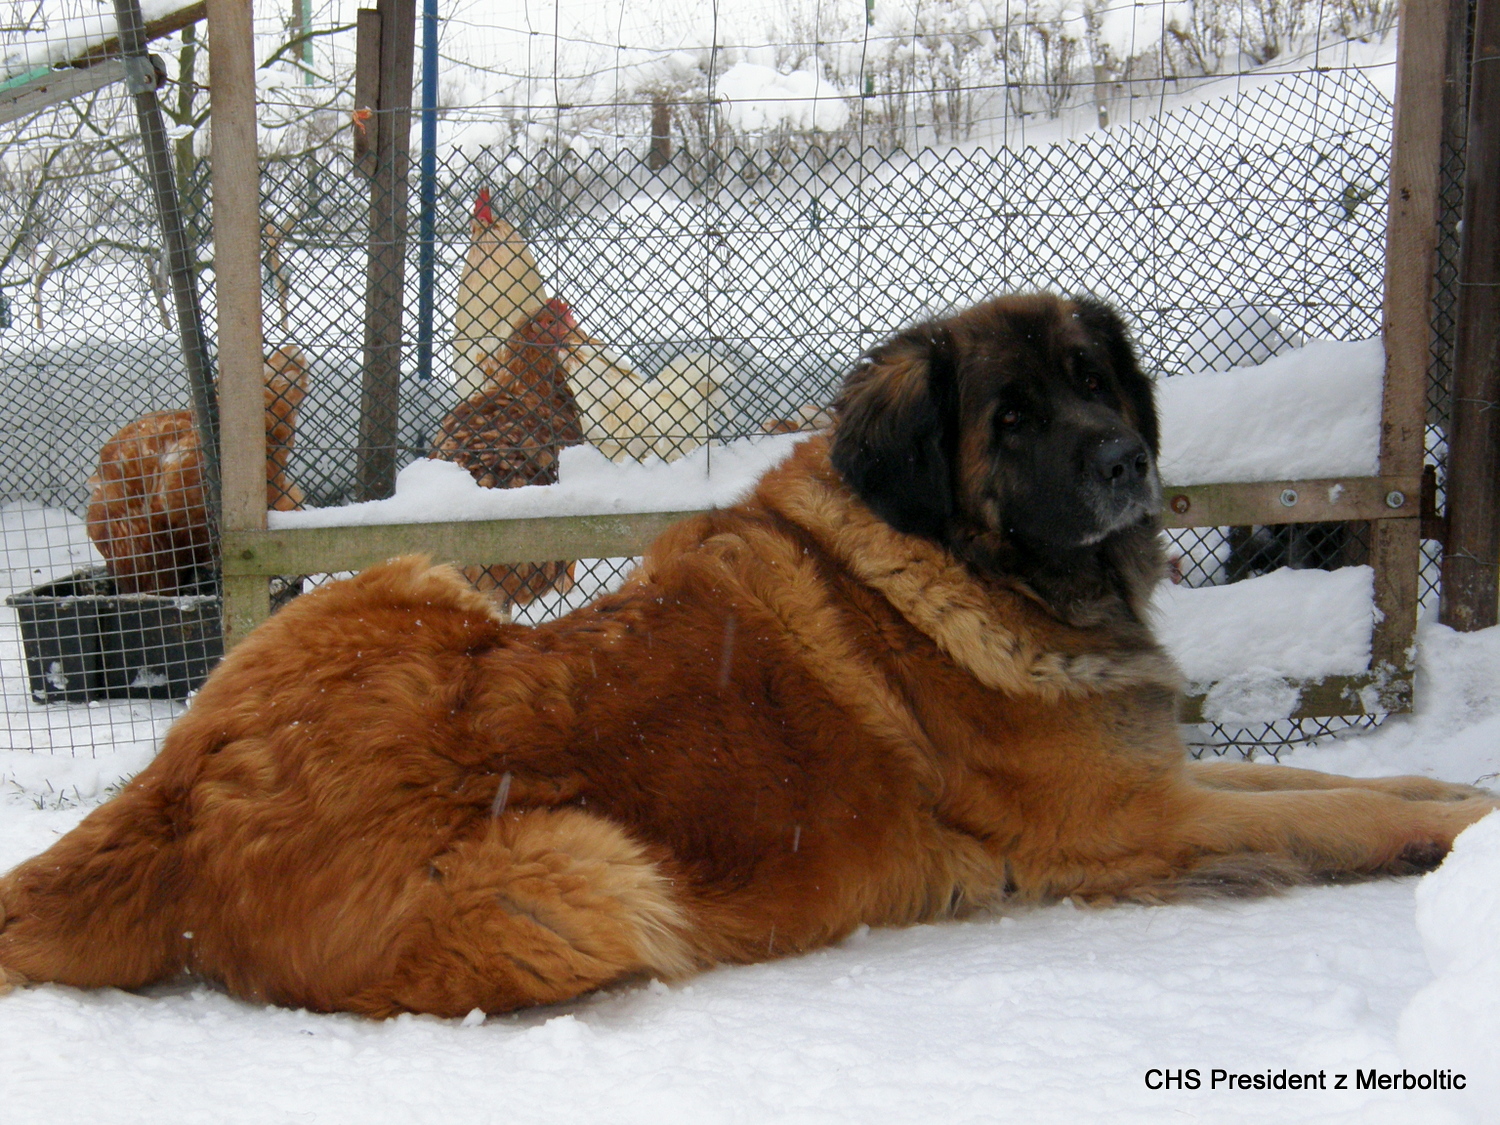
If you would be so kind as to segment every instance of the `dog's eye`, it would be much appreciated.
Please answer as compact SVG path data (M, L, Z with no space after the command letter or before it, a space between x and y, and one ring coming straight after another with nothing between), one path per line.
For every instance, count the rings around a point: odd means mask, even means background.
M1011 409L1002 412L998 418L999 424L1004 428L1012 428L1018 425L1021 419L1021 415L1019 411Z
M1091 394L1095 394L1099 392L1102 386L1101 381L1097 375L1090 374L1085 377L1084 384L1085 390Z

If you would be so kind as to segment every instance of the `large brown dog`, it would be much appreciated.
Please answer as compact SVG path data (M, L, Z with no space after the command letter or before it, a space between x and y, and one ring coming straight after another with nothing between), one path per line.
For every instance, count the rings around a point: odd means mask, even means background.
M759 961L834 942L857 926L913 924L1014 898L1143 899L1429 867L1495 800L1475 789L1417 778L1353 780L1274 766L1187 760L1175 723L1178 676L1143 621L1158 573L1153 398L1118 319L1103 306L1035 296L1004 299L898 334L849 376L832 437L809 439L741 505L689 520L663 535L622 590L540 629L505 624L451 570L402 559L296 600L224 660L145 772L57 844L0 880L0 964L7 979L133 987L186 971L250 998L382 1016L406 1010L453 1015L561 1000L635 974L680 975L710 963Z

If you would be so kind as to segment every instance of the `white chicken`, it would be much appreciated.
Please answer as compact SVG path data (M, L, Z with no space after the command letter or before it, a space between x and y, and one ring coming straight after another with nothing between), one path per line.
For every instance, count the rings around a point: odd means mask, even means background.
M577 348L569 366L569 377L579 409L586 439L613 461L642 460L651 455L670 462L703 444L711 437L714 419L725 403L721 388L731 373L725 364L704 353L687 353L669 361L653 379L645 379L623 359L599 342L591 339Z
M481 188L474 204L470 243L459 282L454 322L454 381L459 400L468 399L484 386L487 378L481 364L501 352L507 341L542 308L549 298L535 259L526 243L508 223L494 213L488 188Z

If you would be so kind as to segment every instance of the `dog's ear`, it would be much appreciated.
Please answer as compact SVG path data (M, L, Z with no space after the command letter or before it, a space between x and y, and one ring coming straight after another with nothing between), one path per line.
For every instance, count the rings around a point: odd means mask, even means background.
M872 350L849 376L835 405L836 421L831 439L830 460L845 482L870 508L897 530L942 541L954 509L952 461L957 444L957 394L952 338L942 324L929 324L910 329Z
M1154 456L1159 456L1159 425L1154 398L1154 384L1140 369L1138 358L1127 328L1119 314L1107 304L1092 298L1083 298L1075 301L1080 321L1093 339L1107 354L1121 390L1137 423L1138 432Z

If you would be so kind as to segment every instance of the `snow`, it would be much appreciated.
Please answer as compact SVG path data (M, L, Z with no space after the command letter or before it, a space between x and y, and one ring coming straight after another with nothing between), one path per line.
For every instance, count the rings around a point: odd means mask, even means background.
M1162 428L1161 477L1175 486L1215 482L1367 476L1377 475L1384 351L1380 340L1352 342L1318 341L1283 353L1256 366L1178 376L1159 383L1158 398Z
M1416 924L1434 979L1408 1004L1400 1023L1399 1044L1415 1071L1454 1068L1473 1076L1460 1098L1478 1114L1493 1113L1500 1104L1500 1066L1495 1049L1500 1043L1500 906L1500 816L1492 815L1462 833L1448 861L1416 889Z
M843 128L851 115L844 95L824 75L814 70L800 69L784 74L769 66L747 61L735 63L718 80L717 92L727 102L726 113L730 126L743 133L758 133L774 129L833 132Z
M1153 601L1156 631L1192 681L1206 683L1259 667L1273 668L1282 675L1307 678L1356 673L1368 668L1373 620L1373 570L1365 565L1331 571L1283 569L1230 585L1196 587L1162 584Z
M243 1004L202 985L170 984L142 995L44 986L0 997L0 1059L7 1123L182 1121L450 1122L471 1120L747 1123L751 1122L1124 1121L1475 1123L1494 1120L1500 957L1500 818L1492 817L1464 834L1450 862L1428 878L1301 890L1259 901L1083 910L1066 904L905 930L860 932L834 949L771 964L717 969L680 983L627 984L563 1006L489 1019L404 1018L381 1023ZM1424 625L1417 712L1366 736L1287 754L1292 765L1372 773L1400 770L1471 781L1500 771L1500 629L1467 635ZM1348 1073L1457 1070L1473 1084L1469 1092L1210 1090L1211 1068L1237 1072ZM33 853L78 822L86 809L41 807L30 791L0 802L0 870ZM1149 1090L1151 1068L1199 1068L1201 1090ZM103 745L94 769L130 773L140 763ZM64 780L80 760L36 755Z
M49 5L48 17L42 24L42 32L7 44L8 49L0 59L0 81L25 75L36 68L57 65L77 58L91 47L101 45L116 36L117 28L112 0L78 0L72 3ZM191 5L189 0L141 0L142 17L148 23ZM20 34L14 29L6 29L11 34Z
M267 513L272 529L528 517L696 510L730 505L738 500L766 470L780 462L805 435L790 434L745 439L714 447L701 447L670 464L657 459L615 464L590 444L579 445L561 450L557 484L510 489L484 489L461 467L448 461L416 460L399 472L392 498L325 509Z

